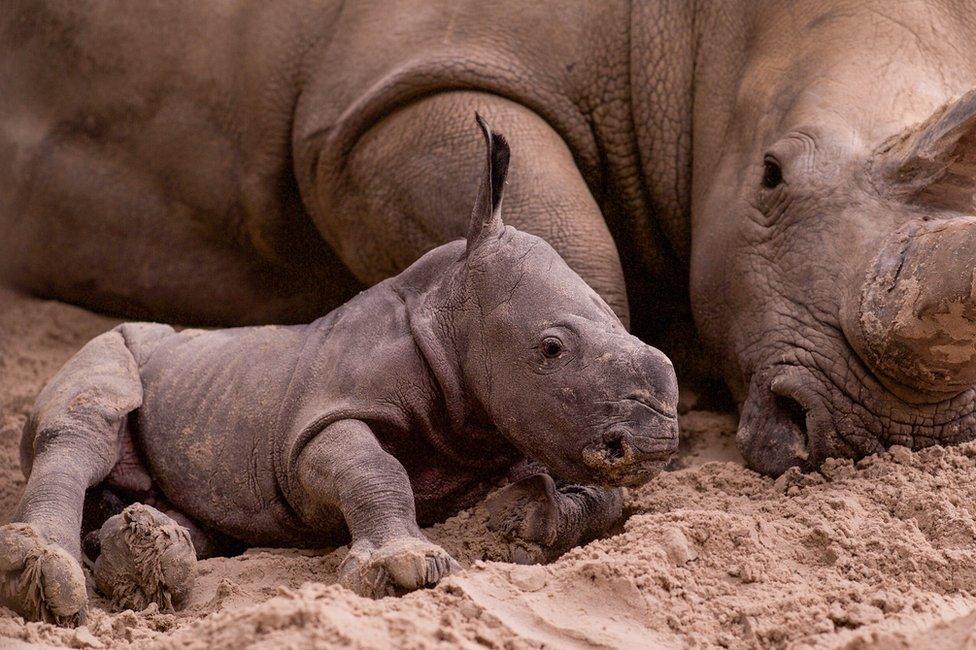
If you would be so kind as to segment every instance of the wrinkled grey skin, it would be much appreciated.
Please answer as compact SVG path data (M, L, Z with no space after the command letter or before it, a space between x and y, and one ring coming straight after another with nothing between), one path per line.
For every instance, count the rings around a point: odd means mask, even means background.
M696 95L695 178L692 233L691 292L698 328L710 348L721 353L724 373L743 408L737 442L752 467L776 475L792 465L815 467L829 456L862 457L898 443L913 448L971 440L976 432L976 275L976 225L973 195L976 184L976 63L976 7L970 2L832 2L765 5L729 23L715 41L729 45L703 48L701 85L712 96ZM720 101L731 110L716 121ZM748 32L748 49L733 44Z
M36 292L141 317L221 324L302 320L335 307L359 288L399 272L428 249L465 233L464 207L474 183L465 172L481 154L466 136L470 112L476 108L525 146L509 191L508 223L545 238L645 341L686 329L687 302L708 351L742 409L739 445L751 467L775 475L791 465L815 466L828 455L858 457L897 443L918 447L973 438L972 283L966 259L970 216L967 110L950 111L943 136L913 139L910 130L974 87L974 2L887 0L580 2L543 3L405 0L308 3L290 2L80 8L78 2L7 2L0 30L0 261L10 276ZM761 184L767 155L779 167L783 181L773 192ZM686 350L680 343L664 350L679 359Z
M350 551L340 568L340 581L364 595L381 596L434 584L458 566L447 553L427 540L419 528L480 499L506 473L516 481L491 502L492 523L514 541L522 560L547 558L606 531L621 515L620 485L641 485L658 471L677 446L677 383L669 360L628 333L611 309L544 240L502 224L500 204L510 155L506 141L481 123L489 153L466 238L434 249L399 275L382 282L309 325L175 331L162 324L126 323L91 341L45 386L29 418L22 448L28 483L14 522L0 529L0 598L24 616L69 623L77 621L85 606L84 580L79 564L83 501L109 497L136 503L108 519L94 537L100 548L94 568L95 584L119 606L179 606L192 586L195 556L217 551L222 539L264 546L324 546L351 539Z

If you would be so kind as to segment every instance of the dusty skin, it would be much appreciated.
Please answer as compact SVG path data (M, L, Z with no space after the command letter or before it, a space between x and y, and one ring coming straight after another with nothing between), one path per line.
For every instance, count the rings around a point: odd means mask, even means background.
M628 520L620 533L575 550L548 566L524 567L493 561L504 547L485 527L487 513L478 506L424 532L458 559L466 569L436 589L378 601L360 598L334 584L346 548L324 553L252 550L239 557L203 560L190 602L178 614L164 614L155 609L109 613L106 602L93 593L87 624L78 630L27 622L4 610L0 615L0 647L265 647L346 644L358 647L580 647L586 644L614 646L655 643L661 647L764 646L952 648L975 642L976 601L976 526L971 509L976 500L976 446L937 447L914 454L901 449L857 463L828 461L822 474L789 474L777 481L757 476L734 462L734 416L693 409L681 417L685 436L679 469L628 495ZM23 297L0 288L0 401L4 408L0 428L0 520L8 519L24 486L16 449L26 412L44 381L88 340L117 322L67 305Z
M11 523L0 528L0 603L29 619L72 626L84 619L86 599L81 550L94 561L94 584L119 608L143 609L153 601L165 612L180 608L192 591L197 559L231 555L245 547L314 548L353 541L339 571L339 582L362 596L382 597L433 585L461 566L418 530L479 502L504 477L513 482L490 500L491 527L504 531L514 544L512 558L526 564L552 558L611 531L623 514L621 487L642 485L659 473L678 447L677 380L670 360L629 333L611 309L542 239L503 224L502 204L510 151L506 140L478 116L485 147L483 174L467 238L436 248L399 275L361 292L344 306L307 325L176 331L160 323L126 323L92 339L43 387L28 415L21 446L21 467L29 478Z

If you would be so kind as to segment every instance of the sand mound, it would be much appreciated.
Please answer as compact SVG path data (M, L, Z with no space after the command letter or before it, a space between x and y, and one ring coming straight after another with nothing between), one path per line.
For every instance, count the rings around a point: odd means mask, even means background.
M934 448L915 454L901 447L860 462L829 461L819 474L790 473L776 481L757 476L734 462L733 415L692 410L681 418L684 437L678 468L628 495L626 523L618 534L574 550L547 567L505 564L506 546L486 529L484 510L475 507L427 531L469 568L439 587L397 599L364 600L332 583L345 549L315 553L255 548L239 557L205 560L189 607L175 614L156 611L110 613L94 594L87 626L74 630L27 622L0 608L0 646L215 648L352 646L359 647L764 647L919 648L972 647L976 642L976 443L950 449ZM112 326L114 321L69 306L25 298L0 289L0 522L8 518L24 485L16 457L19 434L27 409L44 380L89 338Z

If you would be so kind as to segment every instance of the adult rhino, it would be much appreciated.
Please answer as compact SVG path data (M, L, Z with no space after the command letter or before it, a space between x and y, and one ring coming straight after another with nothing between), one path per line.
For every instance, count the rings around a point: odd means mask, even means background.
M696 323L742 408L739 444L751 467L774 475L793 465L815 465L829 455L860 456L896 443L915 447L972 438L975 328L971 253L976 246L972 215L974 75L972 6L959 2L598 2L527 3L456 1L167 3L119 5L12 0L0 20L0 261L11 279L39 293L134 317L228 324L302 320L322 315L362 287L402 270L425 250L464 234L463 207L474 190L479 151L468 135L470 116L477 109L518 143L507 221L544 238L640 333L653 340L692 305Z

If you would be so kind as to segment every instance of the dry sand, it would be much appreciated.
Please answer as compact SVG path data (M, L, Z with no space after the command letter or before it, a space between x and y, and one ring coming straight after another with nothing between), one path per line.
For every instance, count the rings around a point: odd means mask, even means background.
M789 474L777 481L760 477L735 463L733 415L693 410L682 416L683 449L678 468L628 495L628 518L619 533L572 551L550 565L526 567L504 563L505 546L486 530L484 510L475 507L427 531L467 567L437 588L397 599L363 600L333 583L344 549L310 553L287 550L252 550L239 557L205 560L188 608L175 614L155 611L109 613L94 593L87 626L74 630L26 622L0 607L0 648L64 646L81 647L241 648L246 647L528 647L732 647L933 648L976 647L976 443L952 449L934 448L913 455L902 447L857 463L828 461L820 474ZM0 522L8 519L23 486L16 449L26 411L43 382L84 342L116 322L71 306L21 297L0 288Z

